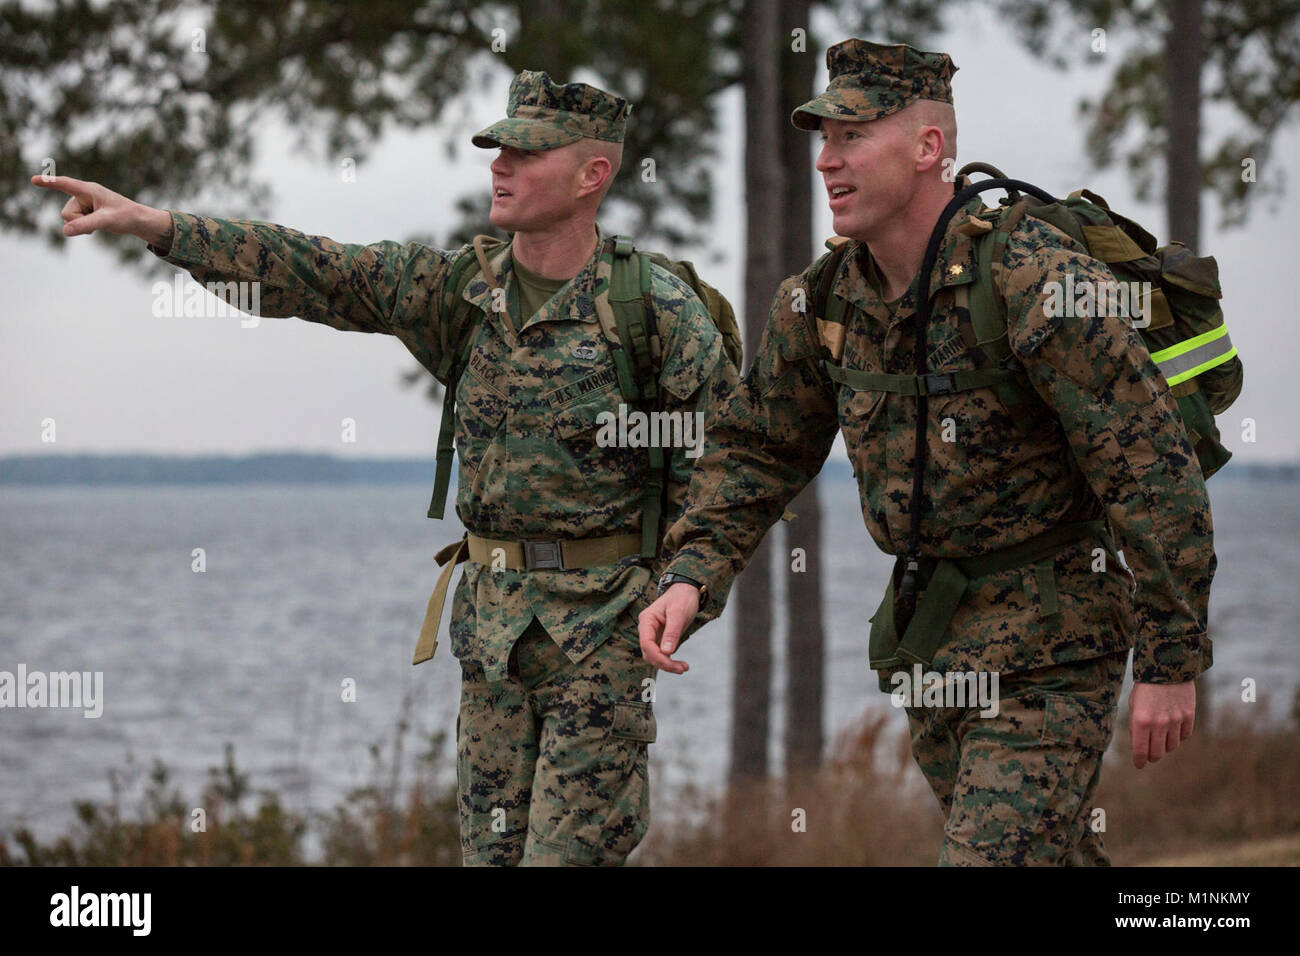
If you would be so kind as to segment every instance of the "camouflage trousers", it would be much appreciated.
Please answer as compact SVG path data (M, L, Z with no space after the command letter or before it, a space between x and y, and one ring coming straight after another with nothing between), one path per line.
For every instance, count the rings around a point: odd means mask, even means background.
M482 669L462 664L462 692L457 727L457 770L461 841L465 865L620 865L643 838L649 823L648 746L656 737L652 688L655 669L641 658L634 625L626 614L619 618L611 636L577 663L572 663L535 618L512 648L507 679L492 684L482 679Z
M940 865L965 866L1020 865L1110 865L1101 835L1091 824L1093 798L1100 779L1102 757L1111 740L1127 659L1127 652L999 676L998 714L984 717L978 707L908 707L912 752L946 815Z

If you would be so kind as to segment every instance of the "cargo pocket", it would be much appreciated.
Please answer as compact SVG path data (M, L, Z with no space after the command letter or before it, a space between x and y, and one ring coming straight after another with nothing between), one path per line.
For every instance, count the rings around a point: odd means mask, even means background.
M502 838L493 843L472 850L462 849L463 867L501 867L518 865L523 855L526 834L516 833Z
M656 740L657 726L652 704L648 702L642 703L638 702L620 701L614 704L613 722L610 733L612 737L650 744Z
M1112 739L1115 710L1101 704L1088 701L1067 694L1045 693L1044 698L1044 721L1040 740L1045 744L1057 744L1076 749L1081 748L1104 752Z
M1114 720L1114 697L1110 689L1120 655L1068 666L1064 679L1082 686L1095 686L1099 679L1105 685L1097 701L1082 694L1035 690L1001 696L999 714L988 722L978 718L961 741L962 757L951 812L945 826L945 838L961 850L995 865L1058 865L1069 859L1085 838L1104 751L1109 744ZM971 863L969 859L947 847L947 863Z
M590 803L581 807L567 807L566 811L580 815L580 822L565 842L562 861L567 865L588 866L621 865L645 835L649 825L648 744L655 741L657 729L652 703L620 700L611 703L610 724L588 795Z
M1038 751L1023 753L1026 784L1036 776L1034 789L1022 791L1025 819L1021 825L1009 824L1003 851L1012 854L1008 861L1019 865L1060 865L1070 858L1084 839L1091 822L1089 816L1100 772L1101 762L1112 735L1114 711L1099 703L1066 694L1044 693L1043 698L1043 723Z

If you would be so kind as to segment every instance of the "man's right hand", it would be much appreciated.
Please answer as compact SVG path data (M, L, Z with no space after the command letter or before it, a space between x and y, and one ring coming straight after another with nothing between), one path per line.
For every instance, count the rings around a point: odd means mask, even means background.
M692 585L680 582L671 585L658 599L639 615L638 626L640 645L643 658L660 670L680 675L690 668L686 662L672 660L670 656L677 647L683 632L698 613L700 600L700 591Z
M151 244L161 245L170 234L172 225L170 212L141 204L114 192L99 184L62 176L34 175L30 180L33 185L62 192L70 196L61 213L65 224L63 228L64 235L70 237L89 234L100 230L111 233L133 235Z

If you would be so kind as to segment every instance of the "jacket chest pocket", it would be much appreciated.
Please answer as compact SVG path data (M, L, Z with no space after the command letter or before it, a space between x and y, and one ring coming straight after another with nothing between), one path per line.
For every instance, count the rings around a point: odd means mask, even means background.
M485 463L495 457L504 457L504 447L501 434L507 415L507 402L502 396L482 382L472 371L468 371L461 377L457 390L456 404L457 412L456 449L459 462L461 488L472 488L481 484L480 474Z
M939 467L948 479L980 483L993 480L1006 472L1008 461L1024 451L1024 436L1017 431L1005 408L993 388L979 388L936 399L930 398L930 422L927 435L932 467Z
M858 390L842 384L838 391L837 403L839 424L857 475L873 475L885 455L883 439L887 423L885 392L872 390Z
M623 399L617 387L610 385L575 402L556 413L552 426L558 448L567 466L558 477L571 488L573 482L580 481L592 497L593 506L601 506L625 496L629 489L640 489L642 476L636 467L648 455L643 445L632 445L640 437L651 438L649 420L641 426L639 437L635 426L641 414L630 408L620 408Z
M883 431L887 416L886 391L854 388L847 384L840 384L837 389L837 409L840 426L850 452L867 444L866 439L877 436ZM841 344L843 359L839 367L849 370L878 372L880 347L868 338L865 333L855 327L852 336Z

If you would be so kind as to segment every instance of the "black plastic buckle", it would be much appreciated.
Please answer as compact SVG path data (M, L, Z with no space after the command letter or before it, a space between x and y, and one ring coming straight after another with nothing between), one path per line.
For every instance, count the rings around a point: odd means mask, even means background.
M950 373L929 373L923 377L927 395L935 395L956 392L954 375Z
M548 569L564 570L560 541L526 541L522 543L524 547L525 570Z
M919 592L927 587L937 566L937 559L926 556L911 558L900 556L896 561L894 571L896 622L909 620L915 608ZM900 635L902 629L906 625L900 625Z

